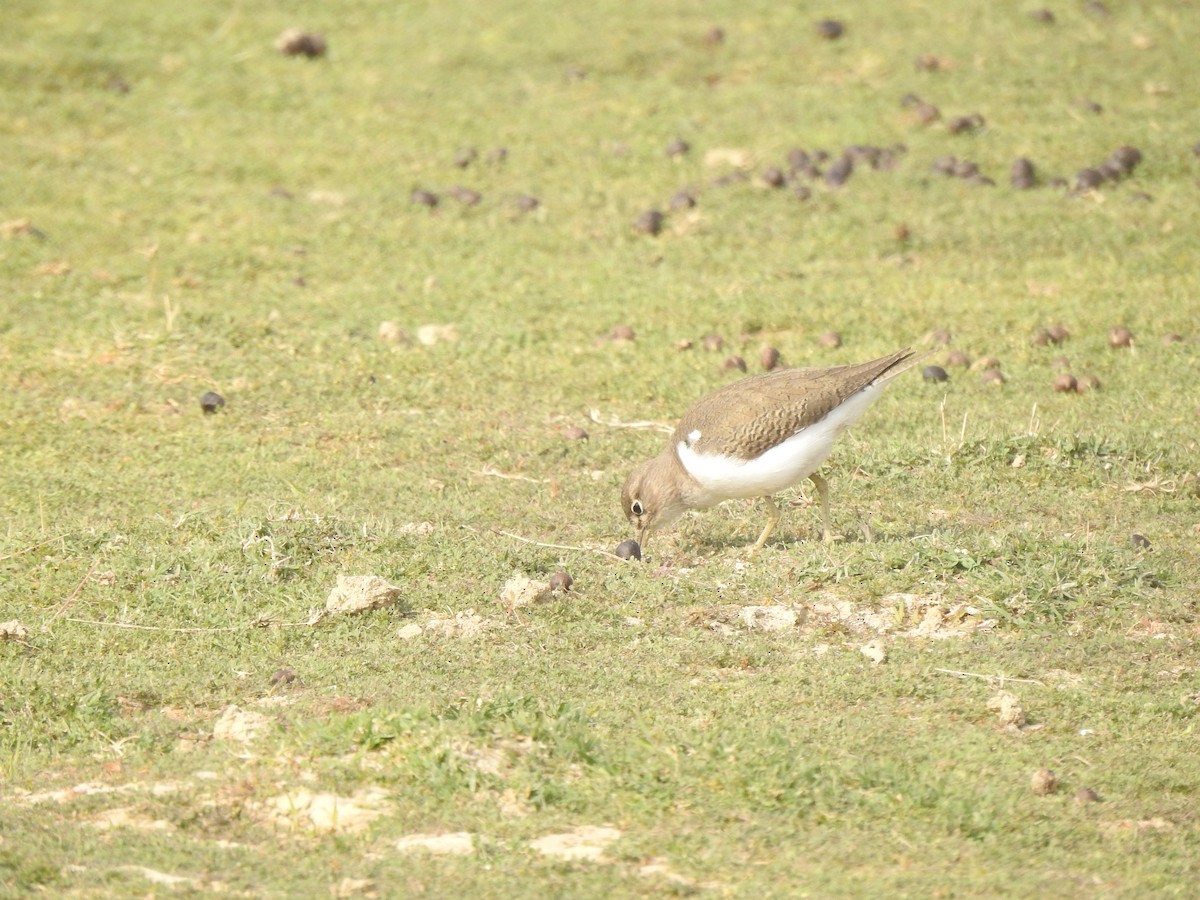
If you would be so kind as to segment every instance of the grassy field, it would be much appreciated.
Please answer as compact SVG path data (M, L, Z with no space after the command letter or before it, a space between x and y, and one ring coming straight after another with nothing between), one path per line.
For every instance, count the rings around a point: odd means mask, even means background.
M1200 277L1198 270L1200 4L1055 3L1049 23L1021 4L926 2L593 4L380 2L271 4L6 0L0 63L0 622L0 895L506 896L1194 896L1200 877L1200 557ZM820 544L818 511L799 487L772 542L748 559L763 516L751 503L727 503L653 539L641 564L608 555L630 532L617 500L626 472L662 447L663 433L629 423L672 423L695 398L741 375L722 362L775 346L789 365L830 365L876 358L941 329L972 359L995 356L1007 382L993 385L931 348L949 381L902 377L839 445L827 467L840 543ZM851 144L896 149L879 170L862 161L840 189L801 175L775 190L760 177L796 147L838 155ZM315 619L339 576L376 575L400 589L391 607ZM565 569L574 590L519 609L499 599L514 572L542 581ZM1075 175L1127 145L1144 157L1129 177L1075 192ZM273 42L289 26L323 33L329 52L317 60L280 55ZM976 163L994 186L931 171L945 155ZM1008 167L1022 155L1037 164L1040 187L1015 191ZM1098 377L1100 390L1055 392L1059 372ZM1062 323L1071 336L1058 347L1030 341L1037 328ZM845 34L825 41L815 27L835 8ZM660 235L633 227L650 208L666 213ZM909 93L939 108L941 119L922 126ZM1109 348L1111 327L1131 329L1132 347ZM974 113L984 126L954 134L949 121ZM227 403L206 416L199 397L211 390ZM683 187L697 206L668 208Z

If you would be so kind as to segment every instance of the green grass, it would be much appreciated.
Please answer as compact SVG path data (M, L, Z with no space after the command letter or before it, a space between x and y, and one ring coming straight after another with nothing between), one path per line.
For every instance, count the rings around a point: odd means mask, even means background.
M1047 26L1010 3L838 4L846 36L825 43L812 27L832 11L807 4L595 4L563 12L542 4L294 4L287 15L253 4L8 2L0 61L0 222L30 221L0 240L0 618L26 625L28 638L0 645L0 893L122 896L156 890L143 869L186 879L167 891L325 897L345 879L368 879L382 896L1190 896L1200 872L1197 490L1197 207L1196 4L1114 3L1107 18L1066 3ZM672 421L698 396L730 380L720 361L774 344L794 366L860 361L912 344L942 328L971 356L996 355L1009 381L998 389L957 368L944 386L905 376L840 444L829 464L839 544L819 545L815 509L798 504L758 559L745 561L762 513L736 502L690 518L650 543L644 565L519 541L607 550L629 535L617 499L626 472L661 446L661 433L597 425L588 418ZM860 169L841 191L816 185L808 202L758 186L755 175L797 146L837 151L852 143L908 146L895 171ZM1127 143L1146 156L1132 179L1087 195L1009 189L1007 168L1018 155L1065 179ZM302 789L353 797L374 787L386 798L364 830L291 828L270 813L274 800ZM402 587L402 601L386 610L304 625L340 575L368 572ZM620 828L601 862L563 862L534 853L529 841L579 825ZM542 579L565 567L576 579L573 593L509 615L497 598L514 570ZM899 100L908 92L988 124L972 136L913 126ZM633 219L690 185L700 202L654 238L633 232ZM379 324L455 323L462 339L427 347L380 341ZM475 853L439 858L395 849L405 834L471 832ZM315 62L278 56L273 37L294 25L325 33L331 52ZM249 745L209 737L229 704L266 715L267 728ZM751 153L750 181L717 187L705 154L727 148ZM475 639L396 629L472 611L489 626ZM742 606L792 606L801 624L779 633L748 630ZM985 189L929 172L945 153L973 160L999 184ZM986 627L946 640L918 635L927 606ZM1104 385L1079 397L1052 391L1056 355ZM1005 732L986 703L1001 687L1019 696L1029 728ZM878 635L855 618L872 609L893 620L880 666L859 651ZM445 196L434 214L409 197L458 183L484 195L473 208ZM1030 346L1032 329L1062 321L1073 334L1062 348ZM1122 323L1138 335L1134 351L1110 351L1106 331ZM674 348L713 331L727 339L723 354ZM1035 796L1030 775L1054 769L1060 790ZM638 332L628 345L598 339L622 322ZM229 404L205 417L197 399L211 389ZM677 136L694 148L676 161L662 151ZM945 71L917 71L916 56L942 57ZM471 145L481 158L463 171L452 158ZM567 424L586 426L590 441L565 441ZM844 334L840 350L817 345L826 330ZM516 211L520 193L541 199L534 213ZM116 809L132 824L98 827Z

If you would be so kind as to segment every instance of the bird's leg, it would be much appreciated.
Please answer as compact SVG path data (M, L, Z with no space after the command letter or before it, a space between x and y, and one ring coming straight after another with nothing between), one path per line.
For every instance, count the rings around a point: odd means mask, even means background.
M781 512L770 496L763 496L761 499L766 506L768 515L768 521L758 539L749 552L749 556L754 556L758 550L762 548L774 530L781 517Z
M834 534L831 530L829 508L829 489L827 481L820 475L814 473L809 476L816 488L820 499L823 540L827 543L839 540L840 536Z

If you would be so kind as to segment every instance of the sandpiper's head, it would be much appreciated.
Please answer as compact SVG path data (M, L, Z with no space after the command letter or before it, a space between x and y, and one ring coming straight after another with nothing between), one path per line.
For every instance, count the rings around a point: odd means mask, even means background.
M627 519L638 531L639 542L644 545L649 534L671 524L688 508L683 498L681 490L681 478L683 474L668 456L659 456L640 465L630 473L622 489L622 506Z

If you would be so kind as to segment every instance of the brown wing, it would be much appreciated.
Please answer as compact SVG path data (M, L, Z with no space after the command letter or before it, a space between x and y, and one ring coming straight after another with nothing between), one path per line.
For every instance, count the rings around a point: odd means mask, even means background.
M872 383L897 369L913 353L907 348L886 357L860 364L820 369L786 369L737 381L701 399L683 416L672 437L672 446L687 440L696 451L752 459L806 427L820 420L836 407ZM687 437L697 431L700 436L693 442Z

